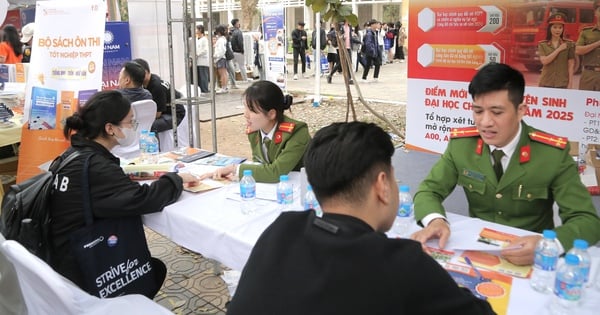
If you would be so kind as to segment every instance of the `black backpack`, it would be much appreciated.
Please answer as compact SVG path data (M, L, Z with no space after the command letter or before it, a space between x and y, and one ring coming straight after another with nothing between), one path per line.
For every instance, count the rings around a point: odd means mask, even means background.
M48 208L48 201L52 189L54 178L54 172L44 172L18 184L11 185L10 189L5 193L1 209L0 232L4 235L6 239L16 240L31 252L47 262L50 262L50 233L49 229L50 221L50 212ZM74 151L62 161L55 172L59 171L70 162L80 155L80 152Z
M335 48L339 47L338 46L337 39L336 35L335 30L331 30L331 31L327 33L327 38L331 43L331 45Z

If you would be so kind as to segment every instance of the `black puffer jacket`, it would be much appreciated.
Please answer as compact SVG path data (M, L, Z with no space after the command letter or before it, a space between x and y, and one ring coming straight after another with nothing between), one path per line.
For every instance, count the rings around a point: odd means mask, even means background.
M89 181L91 204L93 212L95 218L110 218L134 216L161 211L166 206L176 201L182 193L183 185L182 179L174 173L169 173L154 181L151 185L135 183L125 174L119 164L119 159L115 157L105 148L101 145L75 134L71 138L71 147L62 155L63 159L74 150L82 151L81 155L64 167L55 177L53 193L50 199L52 250L52 265L54 269L80 286L83 283L80 270L70 249L69 236L72 232L84 226L82 190L82 174L84 161L91 153L95 154L90 158L89 175ZM54 170L60 162L60 157L49 169ZM147 246L146 243L139 246Z

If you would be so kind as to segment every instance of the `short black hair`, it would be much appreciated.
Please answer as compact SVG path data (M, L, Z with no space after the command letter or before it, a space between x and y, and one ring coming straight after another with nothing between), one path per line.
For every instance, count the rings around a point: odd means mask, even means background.
M227 31L227 27L224 25L220 24L216 26L214 32L216 35L220 35L222 36L226 35Z
M265 114L273 108L277 114L277 121L282 122L284 118L283 111L289 109L293 101L293 97L290 95L284 95L280 87L270 81L262 80L255 82L245 90L242 97L244 100L249 110L256 113L261 112Z
M145 71L150 72L150 70L148 62L146 60L139 58L137 58L133 60L132 61L137 63L143 67Z
M133 82L136 86L137 87L142 86L145 76L145 69L138 63L133 61L129 61L125 63L124 62L123 67L124 71L128 74Z
M235 27L235 26L239 21L239 19L235 18L231 20L231 25Z
M391 158L394 153L394 148L390 136L380 127L372 123L358 122L350 122L348 123L334 123L317 131L309 144L304 156L304 163L308 180L318 200L323 202L332 198L342 198L350 202L362 200L379 172L383 171L391 175Z
M481 68L472 79L467 90L474 100L479 95L491 92L507 90L509 99L513 104L517 108L523 101L525 82L524 78L521 72L505 64L499 63L489 63Z
M201 24L199 24L196 26L196 30L202 33L206 32L205 31L204 26Z
M105 124L110 123L114 125L119 125L122 120L127 116L131 108L131 103L122 93L116 90L106 90L95 93L76 113L66 119L65 125L63 131L64 136L68 139L74 129L79 134L85 138L92 140L102 136L107 136L105 129Z

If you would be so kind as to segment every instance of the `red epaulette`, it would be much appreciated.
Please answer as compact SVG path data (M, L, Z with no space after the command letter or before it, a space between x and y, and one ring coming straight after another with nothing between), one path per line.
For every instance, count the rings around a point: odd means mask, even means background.
M452 138L459 138L470 137L479 136L479 132L475 126L470 126L472 127L456 128L452 128L450 132L451 139Z
M283 122L279 124L278 130L281 131L289 133L292 133L295 127L295 123L289 122Z
M542 143L562 149L566 148L568 142L568 138L554 135L538 131L535 131L528 134L531 140Z

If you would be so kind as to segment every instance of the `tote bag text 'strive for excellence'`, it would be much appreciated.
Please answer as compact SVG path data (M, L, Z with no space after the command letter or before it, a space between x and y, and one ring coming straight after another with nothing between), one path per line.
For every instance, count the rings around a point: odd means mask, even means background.
M135 293L149 295L156 291L156 284L150 254L145 243L145 237L140 217L98 220L91 226L87 226L73 234L71 240L78 249L76 255L80 264L86 285L86 291L99 297L103 298Z

